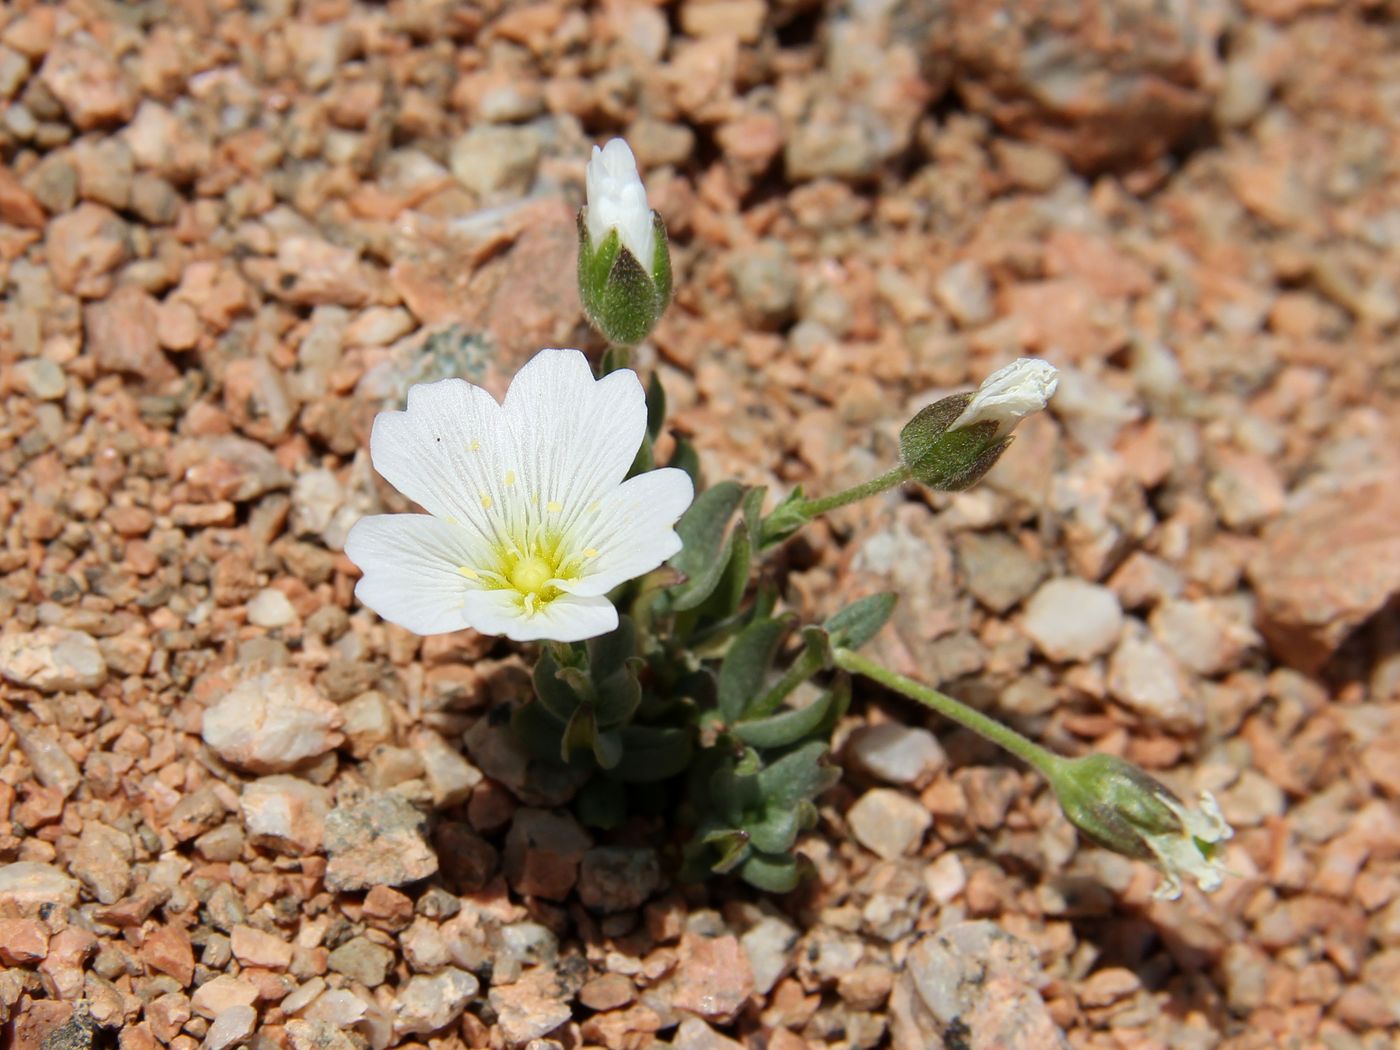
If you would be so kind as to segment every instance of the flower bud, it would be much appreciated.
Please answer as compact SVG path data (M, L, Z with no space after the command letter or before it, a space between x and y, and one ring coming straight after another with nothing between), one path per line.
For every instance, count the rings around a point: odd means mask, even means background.
M987 473L1011 443L1011 432L1022 417L1044 408L1057 386L1056 370L1045 361L1023 357L989 376L975 392L950 396L924 408L905 427L900 435L901 458L913 477L929 487L949 492L968 488Z
M651 332L670 300L672 279L666 232L660 216L650 209L631 149L619 137L602 148L595 146L586 171L586 203L579 213L579 289L582 303L590 322L615 346L636 346Z
M1173 792L1134 764L1112 755L1094 754L1075 760L1066 760L1048 774L1058 800L1067 817L1086 837L1107 849L1153 863L1165 876L1153 896L1173 900L1180 896L1183 875L1193 878L1204 892L1220 888L1225 870L1218 861L1220 844L1234 835L1210 792L1201 792L1199 811L1188 809Z

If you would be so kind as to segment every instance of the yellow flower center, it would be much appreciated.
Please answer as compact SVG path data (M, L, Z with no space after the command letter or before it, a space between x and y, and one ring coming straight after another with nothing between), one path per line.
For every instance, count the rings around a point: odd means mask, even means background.
M522 542L501 542L495 547L492 567L459 566L458 572L465 578L485 585L488 589L514 592L511 596L524 614L529 615L539 611L565 592L552 581L571 581L579 578L587 560L598 556L598 551L590 548L580 553L571 553L560 534L539 532Z
M518 560L510 570L509 581L512 586L523 594L539 594L550 580L554 578L555 567L538 554L531 554Z

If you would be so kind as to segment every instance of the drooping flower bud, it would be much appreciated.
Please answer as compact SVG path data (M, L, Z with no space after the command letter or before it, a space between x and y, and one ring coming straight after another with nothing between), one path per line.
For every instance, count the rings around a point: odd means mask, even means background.
M946 397L924 408L903 428L900 439L902 461L915 479L934 489L956 491L968 488L987 473L1010 444L1012 431L1022 418L1045 407L1058 384L1055 367L1040 359L1022 358L990 375L975 392Z
M1199 810L1189 809L1171 790L1131 762L1111 755L1097 754L1066 761L1046 774L1067 817L1087 838L1112 851L1153 863L1164 875L1154 897L1175 900L1181 895L1182 876L1193 878L1204 892L1218 890L1227 872L1219 862L1220 844L1234 835L1210 792L1201 792Z
M590 322L615 346L636 346L651 332L670 300L672 281L666 231L660 216L650 209L634 157L626 142L618 137L601 148L595 146L586 171L586 203L579 213L579 284L581 300Z

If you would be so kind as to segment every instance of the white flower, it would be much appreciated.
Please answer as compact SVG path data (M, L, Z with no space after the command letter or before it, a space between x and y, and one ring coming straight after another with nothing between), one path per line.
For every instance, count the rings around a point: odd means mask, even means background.
M614 138L601 148L594 146L586 171L586 188L587 206L585 223L592 246L596 249L615 227L618 231L621 243L647 271L651 270L655 245L653 218L632 151L622 138Z
M1164 879L1154 892L1154 898L1170 900L1178 899L1181 894L1183 875L1194 879L1202 891L1211 892L1219 888L1227 871L1219 862L1219 844L1233 837L1233 830L1226 821L1215 799L1209 792L1203 791L1200 796L1200 811L1190 810L1174 798L1161 795L1160 800L1176 815L1183 829L1179 834L1144 834L1144 841L1155 856Z
M519 371L500 405L484 390L457 378L413 386L405 410L380 413L373 426L370 455L379 474L430 513L370 516L355 523L346 540L345 552L364 574L356 588L357 598L384 618L420 635L470 628L519 640L575 641L606 633L618 624L617 612L604 595L617 585L657 567L682 547L673 526L694 496L690 478L681 469L659 469L624 480L646 432L644 389L634 372L620 369L596 381L583 354L574 349L544 349Z
M982 383L963 412L949 427L949 431L986 421L994 421L999 425L994 439L1000 439L1010 433L1021 419L1044 408L1058 386L1057 370L1047 362L1033 358L1021 358L995 372Z

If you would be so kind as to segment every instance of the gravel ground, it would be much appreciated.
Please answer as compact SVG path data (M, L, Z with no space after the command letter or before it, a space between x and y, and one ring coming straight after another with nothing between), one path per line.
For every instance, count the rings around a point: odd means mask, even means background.
M925 1048L1393 1048L1400 1019L1400 171L1400 10L1376 0L1028 0L1009 6L974 0L610 0L601 4L316 0L19 3L0 8L0 1010L14 1048L434 1047ZM880 588L904 594L874 653L1073 754L1094 748L1128 755L1185 793L1214 790L1235 829L1223 891L1157 903L1150 869L1080 843L1035 775L896 698L863 686L837 737L845 777L802 846L818 877L787 898L673 883L646 821L594 837L557 806L567 786L540 779L508 746L498 715L527 688L525 653L471 633L419 640L357 607L343 536L362 513L408 508L369 468L367 426L413 382L458 373L496 389L541 345L597 345L582 324L571 264L587 149L617 133L631 141L673 240L678 299L644 352L711 476L826 492L885 468L910 413L1023 353L1062 369L1060 392L980 488L954 498L903 492L833 514L779 556L788 603L813 616Z

